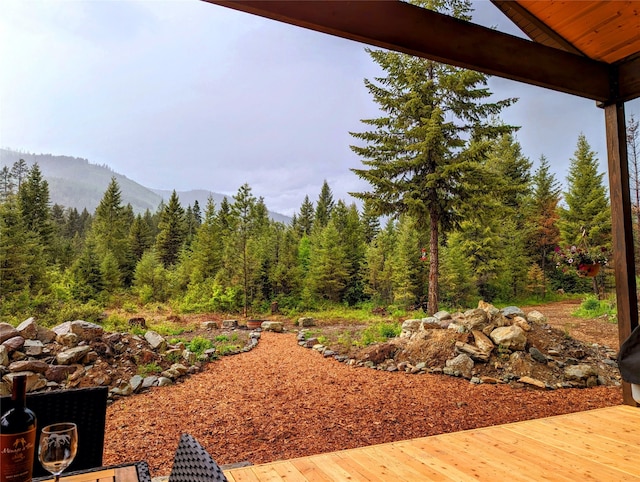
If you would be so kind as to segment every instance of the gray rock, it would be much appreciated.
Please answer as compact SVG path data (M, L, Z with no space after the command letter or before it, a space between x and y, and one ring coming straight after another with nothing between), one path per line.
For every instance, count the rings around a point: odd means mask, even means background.
M300 317L298 320L298 326L301 327L310 327L315 326L315 322L314 318L310 317Z
M565 368L564 371L565 378L569 380L585 381L591 377L597 377L598 373L593 366L585 364L577 364L575 365L570 365Z
M512 350L524 350L526 345L527 339L524 331L519 326L511 325L513 326L499 327L492 331L490 335L491 340L497 345Z
M152 349L157 350L162 352L167 348L167 343L165 339L161 335L154 331L149 330L145 333L144 337L151 347Z
M547 363L547 357L537 348L532 346L529 350L529 353L533 359L537 362L542 363Z
M464 354L460 354L454 358L446 361L445 371L446 373L446 369L453 371L453 374L457 376L457 374L465 378L471 378L474 366L474 362L468 355Z
M23 347L24 351L27 356L40 356L43 352L44 348L44 344L40 341L36 339L37 340L30 339L26 339Z
M155 376L156 375L152 375L144 378L141 387L141 389L147 389L151 387L156 386L158 385L159 377Z
M408 319L403 322L401 329L401 333L400 337L411 337L411 335L419 330L423 321L419 319Z
M182 357L186 364L193 365L197 360L197 354L187 349L185 349L182 353Z
M543 324L547 322L547 317L543 314L537 310L533 310L526 315L526 318L529 323L536 324Z
M440 321L449 320L453 317L451 315L449 312L445 311L439 311L433 315L433 317Z
M499 311L507 318L513 318L516 316L520 316L526 319L526 315L525 314L519 307L513 306L508 306Z
M274 332L281 333L284 331L284 325L282 322L274 321L266 321L261 324L262 329L266 331L270 331Z
M170 378L162 376L158 378L158 386L161 387L171 385L173 384L173 382Z
M38 325L37 328L37 340L38 340L45 344L51 343L56 337L56 333L52 330L48 328Z
M486 312L483 310L478 308L466 311L461 321L467 330L480 330L489 323L489 319Z
M58 365L70 365L79 362L84 356L88 354L91 350L90 346L84 345L70 348L59 353L56 357L56 361Z
M134 393L138 391L141 387L143 382L143 378L139 375L134 375L129 381L129 385L131 386L132 390Z
M76 334L69 332L65 333L62 333L56 336L56 341L62 345L68 347L72 347L77 345L79 341L79 337Z
M238 327L238 321L234 319L228 319L222 321L222 327L228 329L233 329Z
M110 393L114 395L121 396L128 396L132 394L133 393L133 389L131 385L127 382L125 381L120 381L120 383L115 387L110 390Z
M99 325L85 321L81 320L75 320L70 323L71 332L76 334L80 340L84 341L89 342L100 339L104 333L104 329Z
M213 321L206 321L202 323L203 328L207 330L215 330L219 328L219 326L217 322Z

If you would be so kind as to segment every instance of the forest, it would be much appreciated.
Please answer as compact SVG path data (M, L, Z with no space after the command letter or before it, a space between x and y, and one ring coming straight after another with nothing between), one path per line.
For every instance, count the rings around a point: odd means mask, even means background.
M395 52L367 49L386 76L363 82L379 109L381 117L361 120L364 131L350 133L355 142L351 147L363 164L352 172L372 186L368 192L352 193L359 205L334 198L330 185L324 180L317 200L306 196L289 225L271 220L263 199L254 195L249 184L241 185L231 200L183 206L176 192L154 212L137 213L122 201L120 187L113 177L94 213L50 203L47 183L38 167L20 160L0 171L0 318L13 323L34 315L49 324L74 319L97 320L106 309L168 305L178 313L220 312L246 315L268 312L275 301L282 312L297 313L334 306L382 309L390 313L415 310L431 313L475 306L480 299L495 303L515 303L528 299L542 300L558 292L592 292L600 297L612 291L613 275L607 261L611 246L611 211L603 173L598 171L599 161L584 135L578 136L563 190L543 155L535 170L517 142L517 127L502 123L499 113L518 99L493 100L486 75ZM638 123L632 118L628 125L629 155L633 204L639 214ZM577 255L596 257L604 268L594 278L579 276ZM470 19L469 1L438 2L458 18Z
M167 303L180 312L265 313L275 300L282 311L301 312L333 305L427 311L429 269L428 235L409 213L387 218L383 223L367 201L361 213L355 205L334 199L326 180L315 203L307 196L289 225L270 220L263 199L254 197L250 185L242 185L229 203L183 206L175 193L155 211L134 215L131 206L122 204L119 186L113 178L94 213L49 204L47 183L36 164L29 168L20 161L3 172L0 188L0 313L4 321L17 321L33 316L59 322L74 318L97 319L106 307ZM456 228L440 236L439 303L451 309L474 306L479 299L506 303L529 298L544 299L551 291L582 292L593 290L592 280L559 268L555 247L585 243L594 248L610 247L610 211L602 174L597 172L598 162L585 137L579 137L567 180L567 191L562 193L545 157L534 172L511 134L503 134L494 141L483 167L488 189L478 189L462 208L465 216ZM611 274L606 268L595 278L602 290Z

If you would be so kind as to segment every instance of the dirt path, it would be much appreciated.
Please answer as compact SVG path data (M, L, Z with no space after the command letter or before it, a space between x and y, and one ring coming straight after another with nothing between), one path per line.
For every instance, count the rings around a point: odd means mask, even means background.
M570 314L580 307L580 300L568 300L536 306L529 306L522 308L526 312L537 310L547 316L549 324L555 328L565 332L574 338L587 343L597 343L601 345L605 345L616 350L619 348L619 341L618 328L617 324L609 322L605 319L586 319L575 317Z
M149 392L115 401L108 409L106 442L104 463L109 464L142 459L149 463L153 476L169 474L180 433L188 432L197 438L220 464L244 461L258 463L478 427L541 417L613 405L621 403L620 389L609 387L549 391L530 389L513 389L504 385L474 385L465 380L444 376L391 373L362 368L353 368L296 345L295 334L264 333L260 344L250 352L228 357L207 365L203 371L174 386L153 389Z

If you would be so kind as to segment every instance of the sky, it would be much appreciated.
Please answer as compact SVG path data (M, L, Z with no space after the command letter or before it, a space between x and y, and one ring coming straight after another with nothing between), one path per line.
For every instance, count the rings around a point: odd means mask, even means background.
M246 182L256 197L263 197L269 209L289 216L298 211L306 194L315 204L324 180L328 182L335 200L356 201L347 193L365 191L370 187L349 169L363 167L349 146L357 142L349 133L367 130L361 119L378 117L378 110L363 83L381 74L362 44L303 29L195 0L0 0L0 147L31 152L79 157L110 168L147 187L180 191L200 189L232 195ZM547 158L558 181L564 183L578 137L582 132L600 161L601 171L606 172L606 146L603 111L592 101L494 77L488 82L496 100L516 96L520 101L502 112L504 122L522 127L515 136L535 169L542 154ZM523 36L488 0L474 1L474 22L516 35ZM626 114L640 117L639 100L627 103Z

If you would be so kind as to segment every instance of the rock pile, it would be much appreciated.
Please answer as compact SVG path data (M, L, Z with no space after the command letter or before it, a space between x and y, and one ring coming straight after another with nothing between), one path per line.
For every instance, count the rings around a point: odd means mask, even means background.
M31 318L14 327L7 323L0 323L0 396L9 395L13 377L19 374L27 375L27 391L71 388L89 386L110 386L110 397L129 395L153 386L162 386L174 383L182 377L200 370L203 363L217 357L215 348L207 349L200 357L188 350L183 342L171 346L163 336L149 329L141 336L124 333L108 333L99 325L80 320L65 322L51 329L39 325ZM246 345L241 351L251 350L259 341L260 331L251 331ZM201 324L205 330L219 328L214 321ZM143 326L144 320L136 319L137 326ZM154 373L145 374L145 368L151 368Z
M536 310L525 314L520 308L513 306L501 309L481 301L477 308L461 313L439 312L429 318L404 320L400 337L366 347L354 353L342 353L339 347L321 345L316 338L308 338L307 330L300 330L298 336L299 344L319 351L326 357L333 357L348 364L390 371L403 371L411 373L438 373L465 378L474 383L508 383L515 387L529 386L546 389L588 387L599 385L619 385L621 380L616 361L617 351L605 346L584 344L549 326L544 315Z

